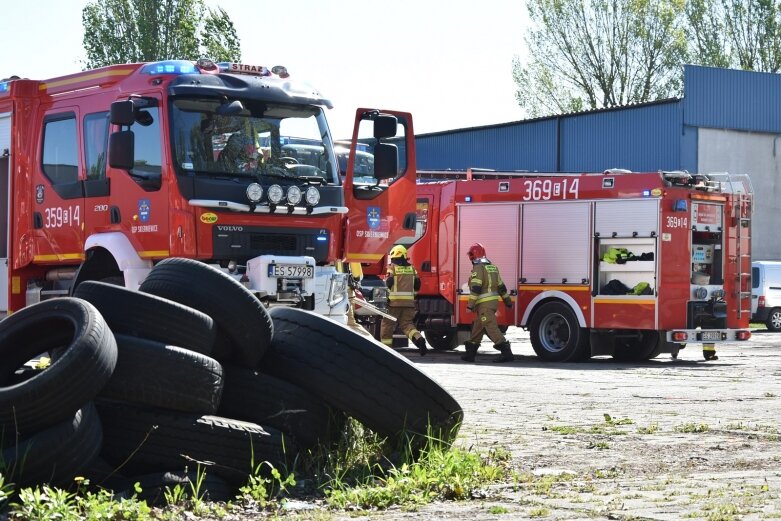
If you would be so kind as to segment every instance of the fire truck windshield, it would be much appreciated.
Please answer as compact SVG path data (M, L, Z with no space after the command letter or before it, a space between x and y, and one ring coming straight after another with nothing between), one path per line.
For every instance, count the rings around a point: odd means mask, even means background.
M338 184L338 165L322 108L314 106L276 104L251 100L234 100L230 102L213 98L177 98L172 102L171 123L173 154L177 172L207 176L217 176L287 178L294 180L307 180L324 184Z

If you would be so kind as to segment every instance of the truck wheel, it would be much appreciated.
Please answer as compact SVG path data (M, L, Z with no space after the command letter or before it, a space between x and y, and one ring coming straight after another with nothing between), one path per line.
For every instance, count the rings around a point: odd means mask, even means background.
M576 316L568 306L560 302L547 302L535 311L531 319L529 329L532 346L536 354L545 361L556 362L578 361L586 356L589 346L588 337L584 329L580 328Z
M776 331L781 331L781 308L773 308L770 312L766 321L766 325L769 331L778 332Z
M424 334L427 341L435 350L451 350L456 348L455 339L457 333L457 329L452 327L445 329L437 329L433 330L429 329L425 330Z
M58 486L66 486L97 457L102 443L102 431L98 415L92 402L87 402L71 418L21 439L2 451L2 461L6 480L13 483L17 488L47 484Z
M613 359L620 362L638 362L653 359L661 353L663 345L658 331L646 330L638 330L636 336L626 337L616 337Z
M197 461L210 463L205 468L206 472L220 476L232 483L242 485L246 484L248 477L261 462L267 461L279 470L293 460L297 453L294 443L277 430L242 421L214 416L176 413L119 402L98 401L96 405L103 424L104 438L101 456L112 465L121 466L123 472L141 474L194 468Z
M345 412L382 436L395 437L401 434L412 434L416 444L429 434L448 443L454 439L463 416L462 408L448 392L403 356L375 341L316 314L292 308L275 307L269 311L275 324L274 340L264 362L264 371L293 383L320 397L334 408Z
M101 315L93 305L81 299L64 297L44 301L25 308L0 321L0 430L28 435L68 419L88 401L93 399L109 380L117 362L117 349L114 336ZM36 375L15 385L8 385L9 380L23 364L46 352L59 351L61 356L53 357L50 365Z
M78 285L74 292L74 296L88 301L96 307L114 333L134 336L177 346L208 355L213 351L216 329L212 318L200 311L161 297L132 290L102 281L85 281Z
M170 410L203 414L214 414L217 410L223 390L223 371L221 365L215 360L207 356L189 350L152 341L124 335L115 335L118 351L118 361L113 374L105 388L101 391L100 396L108 398L157 407Z
M139 290L175 301L203 312L212 317L218 326L219 331L230 337L232 350L232 360L245 367L256 368L270 344L273 330L272 322L263 304L240 283L218 269L198 261L184 258L168 258L155 265L140 286Z

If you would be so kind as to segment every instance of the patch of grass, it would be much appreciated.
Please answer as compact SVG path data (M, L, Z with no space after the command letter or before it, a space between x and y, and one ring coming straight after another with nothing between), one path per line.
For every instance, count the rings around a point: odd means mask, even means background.
M696 423L691 422L675 426L674 429L676 432L689 433L701 433L708 432L710 429L709 425L704 423Z
M506 514L510 512L510 510L505 507L498 505L493 505L495 506L491 506L488 510L488 513L495 515L502 514Z
M642 427L638 426L636 431L640 434L653 434L659 431L660 429L659 425L656 423L652 423L645 427Z
M617 419L612 418L609 414L605 413L604 416L605 424L610 425L626 425L635 424L634 420L629 418Z
M546 517L550 515L550 511L548 508L544 507L538 507L529 511L529 517L533 518Z
M605 450L610 448L609 444L607 442L601 441L597 441L599 442L590 442L587 446L587 448L592 449Z

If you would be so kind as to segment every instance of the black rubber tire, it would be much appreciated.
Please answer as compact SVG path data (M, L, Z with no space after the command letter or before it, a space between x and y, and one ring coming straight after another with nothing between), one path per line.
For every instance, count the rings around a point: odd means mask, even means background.
M113 375L100 394L102 397L162 408L169 410L202 414L215 414L219 405L223 388L223 367L215 360L199 353L149 340L122 335L115 335L118 349L118 360Z
M174 470L194 469L196 462L212 462L205 465L206 472L216 474L235 484L246 484L248 477L261 462L267 461L278 469L284 468L297 454L297 447L279 431L247 422L208 415L201 416L153 409L120 402L101 401L96 404L103 424L104 434L102 457L111 464L121 466L120 470L128 474L141 474Z
M345 423L344 414L333 410L318 397L296 385L267 374L246 368L225 365L225 384L222 399L217 413L221 416L255 423L275 428L292 437L300 449L314 449L318 444L328 445Z
M627 338L617 337L615 340L613 359L619 362L639 362L655 358L661 351L662 346L660 341L659 332L654 330L637 330L638 337L634 338Z
M75 288L74 296L91 302L103 316L113 333L139 337L177 346L208 355L212 352L216 334L216 327L212 318L202 312L171 300L147 293L132 290L105 282L85 281Z
M576 316L568 305L557 301L552 301L543 304L534 312L529 323L530 339L534 350L538 357L545 361L556 362L580 361L588 356L589 342L587 331L579 326Z
M454 350L457 346L455 343L455 338L457 334L457 329L452 327L445 329L427 329L424 331L424 335L428 343L434 350L441 351Z
M182 258L168 258L155 265L147 277L140 286L141 291L164 297L201 311L212 317L222 332L230 337L232 345L232 360L243 367L256 368L271 342L273 327L270 317L263 304L239 282L218 269L198 261Z
M773 308L769 313L766 321L766 325L768 330L774 332L781 331L781 308Z
M64 486L72 484L73 478L80 474L98 455L102 441L101 425L93 403L89 401L75 413L71 419L61 422L22 439L2 451L3 473L7 482L13 482L17 489L24 487L48 484L55 486Z
M45 301L25 308L0 321L0 431L7 433L16 431L24 436L69 419L87 402L93 399L108 381L116 365L117 351L114 336L101 315L92 304L80 299L65 297ZM26 362L45 352L54 350L61 351L61 355L52 358L51 364L38 374L14 385L7 386L5 382Z
M269 310L275 325L274 340L264 363L264 371L291 382L320 397L336 409L342 410L382 436L395 437L405 432L414 436L429 434L427 427L431 424L431 435L447 442L454 440L463 416L462 408L448 392L404 357L374 340L317 314L293 308L276 307Z
M129 498L133 497L137 500L146 501L147 505L162 507L166 506L165 494L168 489L172 489L178 485L184 488L187 497L192 498L195 492L199 493L199 498L206 501L218 501L227 502L236 498L238 491L236 487L231 485L224 479L207 471L202 477L202 482L198 485L199 476L196 470L185 471L160 472L136 476L127 479L127 489L118 493L120 497ZM141 490L137 492L134 487L137 482ZM192 464L193 469L197 466Z

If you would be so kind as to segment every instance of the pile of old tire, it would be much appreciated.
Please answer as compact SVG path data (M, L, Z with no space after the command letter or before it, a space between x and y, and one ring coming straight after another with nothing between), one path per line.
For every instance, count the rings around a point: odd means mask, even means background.
M267 308L241 284L216 268L189 259L171 258L157 264L137 292L102 282L83 282L70 298L47 301L25 309L0 322L0 420L3 430L3 459L15 465L10 480L23 486L41 483L64 484L77 475L85 475L95 484L121 491L140 481L153 501L167 485L191 481L197 470L205 470L207 498L228 500L255 470L272 467L289 469L300 453L328 445L349 414L380 435L403 438L414 446L431 437L447 442L453 441L462 417L460 405L442 388L401 355L320 315L290 308ZM51 353L52 364L32 374L17 368L42 353ZM90 338L89 350L77 343L80 338ZM40 459L42 467L34 471L29 462ZM41 450L43 437L51 449Z

